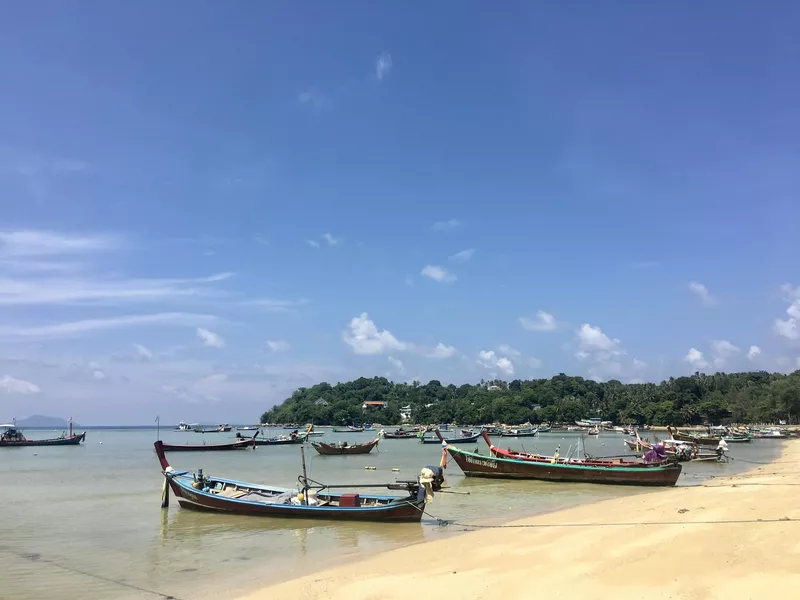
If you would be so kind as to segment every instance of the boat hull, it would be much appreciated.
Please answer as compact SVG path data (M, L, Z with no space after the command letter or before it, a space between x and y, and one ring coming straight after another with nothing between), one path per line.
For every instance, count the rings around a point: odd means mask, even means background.
M327 444L319 442L313 442L311 444L320 455L350 455L369 454L378 444L379 440L377 439L371 442L363 444L358 444L345 446L341 446L333 444Z
M650 486L674 486L680 475L682 468L679 464L674 465L642 468L636 467L592 466L515 460L475 454L451 447L446 448L467 477L482 477L504 479L531 479L560 482Z
M86 432L68 437L40 440L0 441L0 447L29 447L52 446L73 446L78 445L85 440Z
M254 445L251 439L231 443L215 444L163 444L164 451L178 452L221 451L237 450L250 448Z

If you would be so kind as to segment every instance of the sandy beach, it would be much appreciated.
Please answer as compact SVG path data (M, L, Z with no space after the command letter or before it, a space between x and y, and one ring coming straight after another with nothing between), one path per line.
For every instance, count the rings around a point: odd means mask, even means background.
M520 600L538 596L569 599L640 598L645 589L663 599L704 600L720 598L725 600L758 599L779 590L795 589L800 583L796 557L800 551L800 505L797 501L800 477L800 440L783 442L782 456L769 465L756 465L744 474L711 480L705 486L662 489L647 494L606 501L521 520L499 527L479 529L451 538L393 550L356 562L262 589L240 600L265 600L278 597L299 597L305 600L403 600L418 592L425 597ZM435 501L427 509L442 518Z

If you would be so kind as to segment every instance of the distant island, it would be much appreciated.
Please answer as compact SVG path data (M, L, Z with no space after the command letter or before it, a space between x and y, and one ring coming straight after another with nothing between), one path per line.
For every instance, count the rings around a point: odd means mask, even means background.
M17 419L16 425L21 428L42 428L63 429L67 429L69 425L67 420L62 418L40 415L33 415L23 419ZM81 426L73 421L73 429Z
M442 385L437 379L429 382L394 383L384 377L364 378L338 384L320 383L308 388L299 388L287 399L263 413L260 423L304 423L344 425L372 422L393 425L405 422L426 424L445 423L477 424L499 422L508 424L557 422L568 423L591 417L598 417L621 424L675 425L735 423L797 423L800 416L800 371L788 374L757 372L703 374L698 372L690 376L670 378L659 383L622 383L617 380L602 382L561 374L548 379L482 381L478 384Z

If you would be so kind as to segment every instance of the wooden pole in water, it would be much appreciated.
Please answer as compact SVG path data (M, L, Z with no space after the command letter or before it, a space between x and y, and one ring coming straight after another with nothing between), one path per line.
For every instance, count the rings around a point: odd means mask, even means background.
M304 451L304 447L301 445L301 451L303 474L303 496L304 496L303 500L304 504L308 505L307 490L308 490L307 483L307 473L305 457Z

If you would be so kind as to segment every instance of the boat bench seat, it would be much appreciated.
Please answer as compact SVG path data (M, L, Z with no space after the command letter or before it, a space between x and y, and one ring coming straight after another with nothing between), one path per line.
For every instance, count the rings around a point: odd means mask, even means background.
M236 499L234 498L239 498L248 494L248 491L244 490L240 490L236 488L226 488L218 493L218 495L226 497Z

